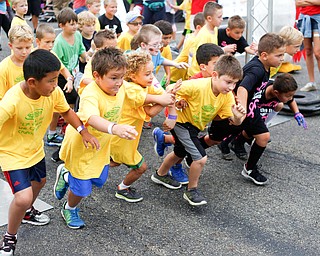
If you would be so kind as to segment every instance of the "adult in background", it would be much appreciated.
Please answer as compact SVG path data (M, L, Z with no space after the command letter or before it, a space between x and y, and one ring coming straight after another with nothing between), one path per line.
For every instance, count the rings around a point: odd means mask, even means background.
M38 25L38 22L39 16L42 10L41 9L41 0L28 0L28 14L31 14L32 16L32 21L34 32L34 34Z
M144 19L143 22L145 24L152 24L159 20L165 20L166 18L165 0L149 0L145 1L145 0L143 2L144 7L143 12Z
M53 0L53 8L55 16L57 17L59 13L63 8L67 7L70 1L71 0Z
M86 6L86 0L74 0L73 3L73 9L76 14L79 14L80 12L88 10Z
M10 28L11 24L11 22L7 15L7 11L6 2L5 0L0 0L0 30L1 28L2 27L8 37L8 32ZM0 51L2 50L1 43L0 45Z

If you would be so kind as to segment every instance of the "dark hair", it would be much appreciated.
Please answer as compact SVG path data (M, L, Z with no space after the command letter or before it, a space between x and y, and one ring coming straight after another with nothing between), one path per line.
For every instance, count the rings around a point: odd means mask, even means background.
M57 21L59 25L60 23L64 25L69 22L73 21L78 22L78 18L76 13L69 7L66 7L61 10L57 16Z
M204 26L206 21L204 16L203 12L200 12L198 13L194 16L193 24L195 29L199 24L202 28Z
M238 15L235 15L231 17L228 20L228 28L231 29L237 28L241 29L245 29L245 26L246 24L244 19Z
M126 59L121 50L113 47L109 47L97 51L93 56L92 59L92 71L97 71L100 77L105 76L103 75L107 74L110 70L115 69L127 68L127 63Z
M101 48L104 44L105 39L106 40L109 40L116 39L116 33L115 35L114 31L108 29L105 29L98 31L94 36L93 40L95 45L97 48Z
M30 78L34 78L39 81L40 80L45 77L48 73L60 70L61 64L58 58L53 54L50 51L41 49L38 49L30 53L24 62L23 67L24 79L27 80Z
M278 91L280 93L286 93L290 92L295 91L298 89L298 86L296 81L292 75L288 73L282 73L275 78L273 85L273 89Z
M228 76L234 79L242 79L243 73L242 68L240 63L234 56L228 55L223 55L221 56L220 56L214 67L214 71L216 71L220 77L224 75Z
M210 1L206 3L203 9L203 13L206 20L208 16L213 16L217 10L219 10L223 8L223 6L215 2L211 1Z
M163 35L168 35L173 34L172 24L170 22L163 20L159 20L153 24L158 27L161 31Z
M202 64L208 65L208 63L212 58L213 57L218 57L225 53L224 52L221 47L216 45L212 43L206 43L201 45L200 45L196 52L196 58L197 62L199 65Z
M285 46L286 44L285 40L280 36L278 34L272 33L267 33L261 37L258 44L258 52L260 56L262 52L265 52L269 54L273 52L275 50Z

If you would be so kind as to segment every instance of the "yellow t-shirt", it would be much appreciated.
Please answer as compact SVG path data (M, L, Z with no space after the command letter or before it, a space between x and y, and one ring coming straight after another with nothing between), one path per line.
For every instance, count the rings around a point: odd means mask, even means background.
M192 57L192 49L194 49L194 45L195 37L193 33L191 34L189 34L184 43L184 44L183 48L180 53L175 60L177 62L184 62L189 63L189 59L193 58ZM186 69L178 69L174 67L170 67L171 73L171 75L170 80L174 82L178 81L181 77L182 80L187 80L188 78L188 70Z
M95 24L95 30L96 32L100 31L100 23L98 17L96 17Z
M201 28L195 39L195 44L194 42L195 47L194 48L192 60L190 68L188 69L188 73L189 77L192 76L200 71L200 69L196 59L196 52L199 46L205 43L212 43L217 45L217 40L218 30L216 26L214 29L214 33L212 33L208 30L207 26L205 26Z
M185 25L184 29L189 29L190 31L190 24L191 8L191 4L192 6L191 2L193 1L189 0L184 0L179 7L180 7L180 9L185 11Z
M94 80L94 78L92 74L92 58L90 58L90 59L87 63L84 70L84 73L80 80L80 86L79 84L78 94L81 95L83 90L86 86L82 81L84 80L82 79L88 78Z
M37 100L33 100L27 97L23 92L19 83L14 86L7 92L5 96L0 102L0 165L3 171L7 171L28 168L36 164L43 159L45 155L43 147L44 145L43 138L52 119L53 112L58 112L62 113L68 111L70 108L61 89L58 86L49 97L41 97Z
M16 84L24 80L23 70L23 66L18 66L11 60L11 56L8 56L0 62L0 100L1 100L7 91Z
M189 122L200 130L204 130L205 126L211 121L218 115L222 119L228 118L234 115L232 112L231 107L235 102L234 97L232 92L225 94L220 93L217 97L213 94L211 86L212 82L212 78L201 78L185 81L183 81L180 89L177 93L177 98L183 98L188 103L188 107L187 107L181 111L177 111L178 117L176 122L184 123Z
M128 32L124 32L126 33L121 33L121 34L118 39L117 42L117 47L124 51L129 50L131 50L131 45L130 45L132 38L133 40L133 35L132 35Z
M29 26L29 25L26 20L16 16L15 15L11 22L11 28L16 25L25 25Z
M126 124L133 125L138 132L138 137L134 140L128 140L122 139L114 135L111 140L111 156L114 161L118 163L123 163L127 165L132 166L136 165L142 160L142 156L138 151L138 147L144 121L147 116L144 110L144 104L147 94L162 95L165 91L160 87L151 86L144 88L139 85L132 82L126 82L122 85L125 87L125 95L124 102L119 122L119 124Z
M166 59L172 60L172 55L170 47L170 45L166 45L168 46L163 47L161 54L162 57ZM156 68L156 73L158 73L161 67L161 65Z
M68 126L65 135L60 152L60 158L65 162L65 166L71 173L73 177L84 180L100 177L102 171L105 165L108 165L110 161L110 140L112 135L98 131L86 123L92 115L103 117L109 121L117 123L119 119L120 114L124 98L124 87L122 86L116 96L108 96L94 81L85 87L80 98L80 102L78 114L79 117L88 129L91 134L97 138L101 146L100 150L92 149L92 147L86 148L83 144L81 135L74 129Z

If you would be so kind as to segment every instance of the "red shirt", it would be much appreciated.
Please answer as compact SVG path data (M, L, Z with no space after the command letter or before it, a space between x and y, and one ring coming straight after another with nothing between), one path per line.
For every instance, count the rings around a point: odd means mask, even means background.
M320 6L318 5L309 5L311 6L301 7L300 8L300 13L302 13L302 14L311 16L313 15L320 14Z
M193 0L191 4L191 15L195 15L196 14L203 11L203 8L206 3L210 1L208 0Z
M197 73L191 77L190 76L189 80L194 79L203 78L203 75L201 71L198 73Z

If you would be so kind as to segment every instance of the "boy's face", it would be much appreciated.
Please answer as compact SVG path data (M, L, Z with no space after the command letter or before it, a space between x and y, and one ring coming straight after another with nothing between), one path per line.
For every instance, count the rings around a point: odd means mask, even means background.
M32 42L31 40L25 41L14 40L12 43L8 43L9 46L13 53L14 58L18 61L20 62L24 62L24 61L30 53L32 48Z
M234 29L227 28L226 31L227 31L227 35L232 38L236 40L239 40L243 34L244 30L245 29L237 28L232 28Z
M81 34L87 37L93 38L92 37L95 31L95 23L91 23L93 24L84 24L82 27L82 29Z
M141 17L136 18L134 21L133 21L129 23L127 23L127 25L130 31L134 34L138 33L143 24Z
M91 5L88 5L88 10L92 13L96 15L97 14L99 14L101 7L101 3L99 2L95 2Z
M275 93L277 97L280 102L286 103L291 100L292 100L296 92L297 91L292 91L285 93L281 93L276 90L275 89Z
M169 35L162 35L162 41L163 47L166 47L171 42L172 38L172 34L167 34Z
M19 16L20 15L25 15L27 13L28 9L28 5L27 1L20 1L17 5L13 6L13 8Z
M142 42L141 44L141 48L146 51L150 53L151 55L155 56L159 53L160 49L163 45L162 44L162 36L160 35L154 35L149 37L153 38L147 43Z
M276 49L271 53L261 53L264 54L264 59L267 66L272 67L278 67L284 60L284 55L286 48L285 46L277 49Z
M59 26L60 26L64 33L69 34L75 34L77 30L77 22L75 21L70 21L72 22L68 22L65 24L60 23Z
M126 70L126 68L122 68L118 69L112 69L106 73L106 74L101 77L96 71L92 72L96 82L103 91L107 94L111 96L115 96L118 92L123 82L123 78L125 74Z
M42 39L40 39L36 38L36 42L39 49L42 49L51 51L53 47L56 36L54 33L44 33Z
M105 5L105 10L107 15L114 16L116 14L117 10L117 3L115 2L111 2L107 5Z
M217 9L219 10L216 10L214 14L212 15L214 16L208 16L207 18L207 22L213 27L219 27L221 24L223 20L223 10L221 9Z
M211 77L214 70L215 64L219 58L219 56L215 56L211 58L211 59L208 63L208 65L202 64L200 64L200 70L202 71L203 77Z
M226 94L229 92L233 91L238 81L238 79L233 78L227 75L218 76L220 75L215 71L212 73L212 77L213 81L212 81L214 93L217 93Z
M134 74L133 73L130 77L133 82L140 85L140 86L145 88L152 85L153 79L154 78L153 73L154 66L152 61L149 61L146 65L140 68L139 71Z
M55 89L57 86L58 81L59 71L52 71L54 72L49 72L45 77L40 80L39 81L33 78L28 79L28 84L30 84L31 82L32 89L38 96L42 96L49 97Z
M292 56L297 53L300 49L301 44L295 44L291 45L287 45L286 48L286 53L290 55L291 56Z

